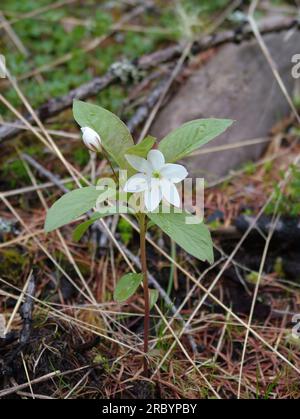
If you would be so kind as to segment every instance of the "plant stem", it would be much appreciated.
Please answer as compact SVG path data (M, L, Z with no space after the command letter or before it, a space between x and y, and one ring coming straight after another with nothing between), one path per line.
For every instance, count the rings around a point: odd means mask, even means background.
M174 263L172 261L171 265L169 281L167 290L167 294L170 298L171 292L175 284L175 280L176 268ZM176 243L171 238L171 254L172 260L176 261Z
M111 169L115 180L118 185L118 177L114 169L113 165L107 152L103 146L102 147L102 153L104 157L105 157L108 162L109 165Z
M142 214L140 220L140 244L141 262L143 277L144 299L145 308L144 323L144 351L145 355L144 360L144 373L145 377L148 377L148 366L147 359L146 355L148 351L149 338L150 318L150 308L149 293L148 278L147 269L146 246L146 230L147 226L146 223L145 214Z

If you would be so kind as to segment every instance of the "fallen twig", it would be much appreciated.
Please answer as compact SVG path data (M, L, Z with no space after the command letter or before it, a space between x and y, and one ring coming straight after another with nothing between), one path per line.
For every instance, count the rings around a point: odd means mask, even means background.
M20 333L20 345L23 346L27 344L29 340L31 332L32 324L32 315L34 303L33 297L35 293L36 286L35 281L35 276L36 275L32 274L29 281L25 297L24 298L24 302L20 309L20 313L23 320L23 325L22 329Z
M73 370L69 370L64 372L57 370L53 372L33 380L31 380L31 385L40 384L38 383L44 382L55 377L59 377L57 378L63 377L72 373L74 373L90 368L90 365L86 365L88 366L81 367ZM0 397L4 397L22 390L30 386L28 382L8 388L4 390L0 391Z
M135 113L130 120L126 124L129 130L132 132L146 119L150 112L156 104L165 88L166 84L169 79L169 73L167 77L166 77L160 82L158 84L146 99L142 105L138 107Z
M112 70L113 66L106 74L101 77L97 77L90 81L74 89L64 96L51 99L36 110L37 115L42 122L71 107L74 99L84 99L97 95L98 93L114 83L118 82L119 78ZM235 42L241 42L253 37L253 32L250 25L245 25L242 31L231 30L205 36L199 40L194 41L190 51L194 55L211 48L220 46L226 43ZM163 63L171 61L181 56L186 44L178 44L142 57L133 63L137 70L149 70ZM263 20L258 27L260 34L264 35L270 33L289 30L300 24L297 18L283 18L275 18ZM22 130L17 127L2 126L0 129L0 142L8 139L15 135L19 134ZM27 120L32 122L32 117L26 115Z
M34 168L42 175L48 179L55 185L58 187L65 193L69 191L64 185L60 178L58 176L54 175L49 171L43 167L43 166L30 156L25 153L21 153L21 157Z
M27 382L28 383L21 384L14 387L11 387L4 390L0 391L0 398L3 397L4 397L29 387L29 383ZM40 383L48 380L56 376L60 376L58 375L62 373L60 371L57 371L50 373L38 378L31 381L31 385L39 384Z

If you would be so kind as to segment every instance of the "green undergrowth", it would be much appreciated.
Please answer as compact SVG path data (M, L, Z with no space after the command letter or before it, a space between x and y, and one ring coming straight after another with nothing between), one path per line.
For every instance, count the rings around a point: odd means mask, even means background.
M0 53L5 55L8 68L12 75L18 78L20 86L32 105L36 108L49 99L67 94L70 90L106 72L114 62L124 59L132 60L174 42L184 39L190 31L195 35L203 30L214 12L222 11L228 0L200 1L194 0L170 1L156 0L155 7L148 10L128 23L129 27L107 38L101 45L87 53L83 50L96 38L111 34L114 24L129 11L124 11L124 3L117 1L101 1L91 0L48 10L33 17L26 17L27 14L52 4L51 0L2 0L1 9L8 21L13 21L13 29L27 51L27 55L17 49L7 35L0 39ZM129 90L128 86L122 85L108 89L96 97L96 103L114 112L118 111L123 100L128 96ZM5 96L18 110L22 105L15 91L6 84L4 88ZM71 59L57 66L53 65L57 60L71 53ZM12 118L6 108L0 103L0 114L6 118ZM27 76L33 71L37 71L46 67L47 71L41 71L41 77ZM130 25L141 29L130 30Z
M291 165L290 167L291 175L288 182L286 187L282 190L282 189L278 183L274 186L274 196L271 202L266 209L266 213L269 215L272 215L276 209L283 215L292 216L299 216L300 212L300 166ZM281 172L281 179L284 180L286 172Z

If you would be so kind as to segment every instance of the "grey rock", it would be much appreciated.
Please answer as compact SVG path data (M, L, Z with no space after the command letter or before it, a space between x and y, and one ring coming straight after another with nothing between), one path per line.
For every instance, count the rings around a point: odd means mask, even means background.
M161 138L169 132L187 121L199 118L229 118L236 121L235 125L219 137L208 144L206 148L228 145L267 136L275 123L290 113L290 108L275 79L268 63L256 41L252 40L239 45L233 44L227 45L220 49L214 57L203 67L191 76L185 84L179 88L170 102L160 113L151 130L152 135ZM257 144L233 149L189 157L183 161L193 176L203 176L210 181L215 180L227 174L232 169L236 169L246 162L259 159L267 144ZM291 61L293 54L300 53L300 34L297 30L293 32L267 35L264 39L288 91L292 94L295 81L291 74L292 65Z

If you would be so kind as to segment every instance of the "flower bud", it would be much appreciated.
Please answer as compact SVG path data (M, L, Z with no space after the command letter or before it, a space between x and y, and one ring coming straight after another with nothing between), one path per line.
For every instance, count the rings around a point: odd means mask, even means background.
M84 144L85 144L88 149L92 151L97 152L101 151L101 139L99 135L98 135L96 131L89 127L82 127L81 130L83 134L82 136Z

